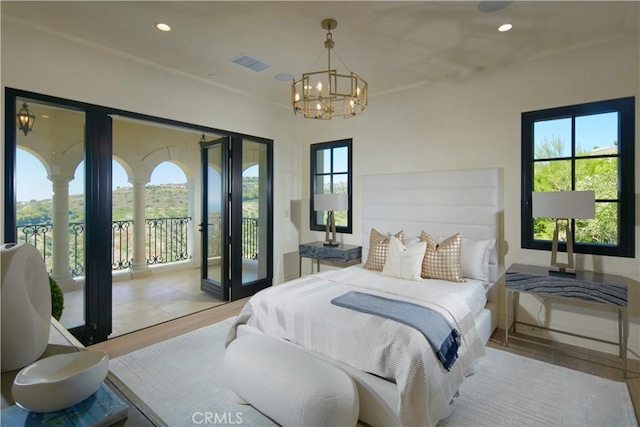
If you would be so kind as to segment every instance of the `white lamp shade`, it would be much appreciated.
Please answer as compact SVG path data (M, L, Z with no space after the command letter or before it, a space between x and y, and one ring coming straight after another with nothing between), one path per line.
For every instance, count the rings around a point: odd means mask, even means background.
M348 210L348 199L346 193L327 193L323 194L314 194L314 207L315 211L343 211Z
M532 217L537 218L572 219L591 219L595 218L595 191L561 191L557 192L532 192Z

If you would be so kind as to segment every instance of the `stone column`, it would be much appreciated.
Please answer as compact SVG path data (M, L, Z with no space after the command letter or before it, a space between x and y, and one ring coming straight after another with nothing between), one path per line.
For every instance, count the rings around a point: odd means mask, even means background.
M74 281L70 271L69 216L69 184L73 177L56 175L49 178L52 183L53 194L52 199L52 221L53 225L52 236L52 271L51 276L63 290L72 290L74 287Z
M129 181L133 186L133 218L134 222L133 227L133 262L130 270L133 278L147 277L151 275L151 270L147 264L146 260L145 241L145 218L146 196L145 186L147 181L134 179Z

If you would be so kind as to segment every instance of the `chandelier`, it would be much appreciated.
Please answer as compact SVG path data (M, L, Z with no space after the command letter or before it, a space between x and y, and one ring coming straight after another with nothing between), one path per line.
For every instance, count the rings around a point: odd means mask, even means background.
M331 51L334 46L331 30L337 28L337 21L333 19L324 19L321 24L322 28L328 31L324 45L327 50L328 63L327 70L304 73L301 79L293 82L292 87L292 105L296 114L300 112L306 118L330 120L334 117L348 118L364 112L367 107L368 83L355 73L350 71L338 56L340 61L350 74L341 74L331 67Z
M24 102L22 107L19 111L16 116L16 122L18 127L25 135L32 130L35 120L35 116L33 112L29 109L26 102Z

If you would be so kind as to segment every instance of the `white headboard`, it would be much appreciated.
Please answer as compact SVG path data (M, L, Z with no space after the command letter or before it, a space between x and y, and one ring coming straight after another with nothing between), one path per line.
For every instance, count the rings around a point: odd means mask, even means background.
M501 210L500 185L501 171L496 168L489 169L474 169L373 175L363 176L363 262L367 260L370 230L374 228L384 234L405 230L405 240L420 236L422 229L436 238L440 236L447 237L460 231L464 238L477 240L495 238L498 246L500 241L499 236L499 226ZM490 280L495 283L499 273L497 248L490 258Z

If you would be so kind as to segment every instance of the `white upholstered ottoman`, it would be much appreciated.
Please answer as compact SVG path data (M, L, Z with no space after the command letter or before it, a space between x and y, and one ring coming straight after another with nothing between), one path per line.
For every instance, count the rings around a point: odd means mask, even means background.
M359 413L359 401L355 384L349 375L338 368L284 341L261 334L248 334L239 337L229 344L224 356L223 369L226 383L236 395L279 424L285 426L356 426Z

